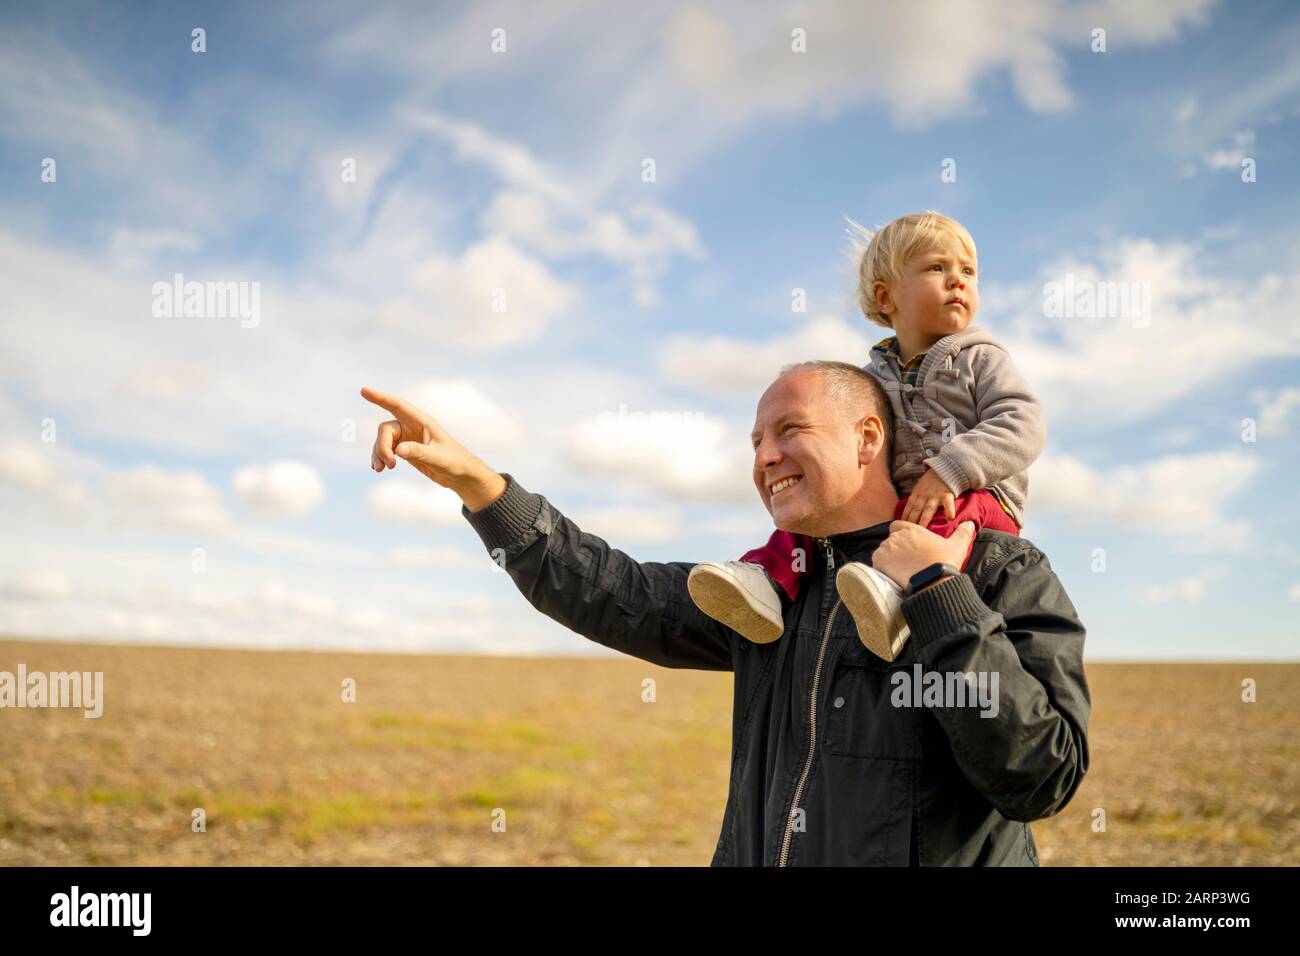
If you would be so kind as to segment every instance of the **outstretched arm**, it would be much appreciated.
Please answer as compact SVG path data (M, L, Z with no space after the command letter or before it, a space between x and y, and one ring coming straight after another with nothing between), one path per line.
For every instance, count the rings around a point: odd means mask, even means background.
M507 488L500 498L477 513L462 507L463 514L533 607L578 633L602 645L665 667L716 670L733 670L736 633L701 613L691 600L685 583L694 563L639 562L594 535L583 531L542 496L530 493L506 474Z
M639 562L577 526L540 495L528 492L508 474L500 475L449 436L433 418L398 398L363 388L362 396L395 414L395 420L381 424L372 454L372 468L394 467L399 456L435 482L456 492L463 502L462 513L528 601L545 615L602 645L666 667L732 671L738 635L699 611L691 600L685 584L693 563Z

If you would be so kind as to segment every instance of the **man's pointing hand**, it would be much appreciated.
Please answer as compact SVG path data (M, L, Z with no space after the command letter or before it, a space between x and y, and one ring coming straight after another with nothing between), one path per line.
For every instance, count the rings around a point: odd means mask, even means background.
M398 457L404 459L429 479L456 492L471 511L478 511L496 499L506 488L505 480L448 434L433 417L397 397L364 387L360 391L364 398L394 415L394 419L380 424L372 452L372 470L395 469Z

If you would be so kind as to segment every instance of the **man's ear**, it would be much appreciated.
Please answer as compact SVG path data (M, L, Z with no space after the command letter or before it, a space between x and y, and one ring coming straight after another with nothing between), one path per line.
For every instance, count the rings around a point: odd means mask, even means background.
M883 449L883 425L879 417L875 415L867 415L859 423L858 430L859 446L858 455L860 464L869 465L879 456Z

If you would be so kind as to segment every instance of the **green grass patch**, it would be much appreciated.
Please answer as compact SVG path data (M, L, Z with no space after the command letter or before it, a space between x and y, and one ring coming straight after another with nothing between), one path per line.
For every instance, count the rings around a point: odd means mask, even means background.
M503 753L521 753L547 749L554 739L554 733L533 722L522 718L492 719L472 719L416 714L379 714L365 718L364 731L357 733L357 725L351 721L343 726L345 736L336 742L342 747L420 749ZM562 741L557 748L574 757L586 756L589 748Z

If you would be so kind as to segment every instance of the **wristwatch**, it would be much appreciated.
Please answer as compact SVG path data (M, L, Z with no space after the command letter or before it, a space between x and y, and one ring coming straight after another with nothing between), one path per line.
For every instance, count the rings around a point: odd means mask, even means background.
M904 592L904 596L911 596L928 585L948 575L961 575L960 568L950 564L937 562L926 567L912 575Z

